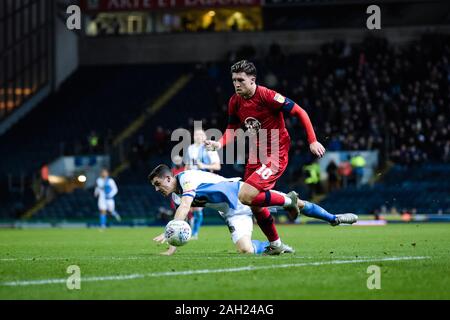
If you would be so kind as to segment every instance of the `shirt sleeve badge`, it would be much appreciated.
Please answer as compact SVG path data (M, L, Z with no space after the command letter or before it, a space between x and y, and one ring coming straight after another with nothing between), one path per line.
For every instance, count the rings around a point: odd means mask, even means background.
M282 104L285 102L285 97L278 93L276 93L273 99L279 103Z

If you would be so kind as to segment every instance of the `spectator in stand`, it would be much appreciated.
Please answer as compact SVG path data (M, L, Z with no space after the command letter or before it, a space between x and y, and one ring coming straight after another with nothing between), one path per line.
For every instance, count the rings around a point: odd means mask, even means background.
M364 168L366 165L366 160L362 156L361 154L357 154L352 157L350 161L355 180L355 184L358 189L361 186L364 174Z
M313 162L309 164L304 166L304 170L306 174L305 184L309 186L310 193L311 191L311 196L313 196L321 192L320 177L320 167L317 161L313 161Z
M342 187L347 187L349 180L352 174L352 167L349 161L350 156L348 156L348 160L346 161L341 162L338 167L338 173L341 178L340 180L342 181Z
M161 125L156 128L155 134L154 132L153 140L155 144L155 150L158 154L162 154L165 150L167 145L168 136L166 132Z
M328 176L328 184L327 186L328 192L331 192L338 189L339 186L338 182L338 167L335 161L331 160L327 166L326 169Z
M40 187L39 200L42 199L48 200L50 197L50 191L49 172L49 168L47 163L43 163L41 166L40 171L40 182L41 180Z

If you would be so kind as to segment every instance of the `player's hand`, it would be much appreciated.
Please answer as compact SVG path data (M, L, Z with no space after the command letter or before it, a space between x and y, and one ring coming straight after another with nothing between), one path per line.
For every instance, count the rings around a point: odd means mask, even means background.
M220 142L211 140L206 140L205 142L205 146L208 151L215 151L221 148L221 146Z
M158 237L153 238L153 240L161 244L164 244L166 241L166 239L163 232L162 234L157 236Z
M310 144L310 149L313 154L320 158L325 154L325 149L322 144L317 141Z
M173 255L176 251L177 248L174 246L170 246L168 250L164 252L160 253L160 255L164 255L168 256Z
M205 168L204 164L202 162L198 161L197 164L198 169L202 170L203 169Z

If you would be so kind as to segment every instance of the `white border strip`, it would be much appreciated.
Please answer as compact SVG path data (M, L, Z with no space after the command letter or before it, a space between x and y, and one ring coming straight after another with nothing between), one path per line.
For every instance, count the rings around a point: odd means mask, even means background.
M404 257L396 257L382 258L366 259L344 260L325 261L290 264L279 264L264 266L249 266L232 268L216 269L210 269L190 270L174 272L162 272L142 274L135 274L112 276L101 276L81 278L82 282L115 281L138 279L149 277L184 276L198 274L226 273L248 271L273 269L284 268L288 268L308 266L315 266L339 264L350 264L370 262L395 261L410 260L420 260L429 259L432 257L426 256L406 256ZM4 282L0 283L1 286L22 286L41 285L66 283L68 279L62 278L58 279L48 279L38 280L18 281Z

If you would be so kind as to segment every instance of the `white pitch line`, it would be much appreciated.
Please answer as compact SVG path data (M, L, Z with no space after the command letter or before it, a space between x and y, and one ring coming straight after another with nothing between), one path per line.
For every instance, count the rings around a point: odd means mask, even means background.
M151 256L140 256L118 257L105 256L95 257L84 256L78 257L47 257L25 258L0 258L0 262L6 262L29 261L47 261L70 260L68 261L87 260L97 261L105 260L109 261L114 260L153 260L160 259L162 255L155 255ZM225 259L243 259L247 260L250 258L247 256L222 256L204 257L206 256L198 257L191 257L177 256L177 259L188 260L202 260ZM317 256L291 256L291 255L287 257L290 259L317 259ZM347 258L353 258L356 256L335 256L332 258L338 258L342 259ZM268 256L264 258L280 259L280 257L271 257ZM375 258L368 256L361 256L357 258ZM254 256L255 258L259 258L261 256Z
M266 266L249 266L232 268L214 269L210 269L190 270L174 272L162 272L142 274L134 274L114 276L101 276L81 278L81 282L112 281L118 281L136 279L149 277L182 276L198 274L228 273L235 272L260 270L311 266L316 266L338 264L349 264L371 262L396 261L407 260L418 260L429 259L432 257L424 256L406 256L404 257L396 257L372 259L340 260L328 261L313 262L290 264L278 264ZM38 285L53 284L66 283L67 279L63 278L58 279L47 279L39 280L17 281L13 281L0 283L1 286L23 286Z

